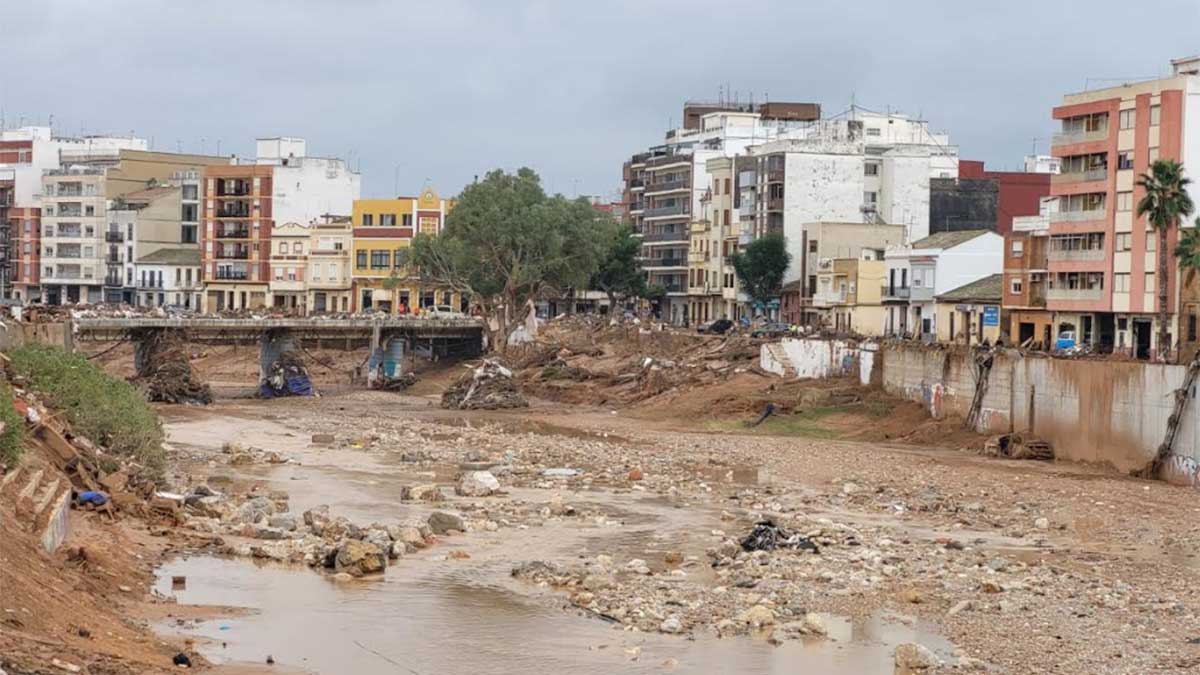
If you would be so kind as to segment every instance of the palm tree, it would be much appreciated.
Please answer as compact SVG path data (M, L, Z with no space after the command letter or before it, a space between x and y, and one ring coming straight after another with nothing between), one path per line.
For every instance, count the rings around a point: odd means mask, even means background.
M1168 233L1171 228L1178 227L1181 219L1190 216L1195 208L1186 188L1192 182L1184 176L1183 165L1173 160L1166 159L1155 161L1147 172L1140 176L1137 183L1144 191L1144 195L1137 205L1137 217L1145 216L1158 235L1157 260L1158 322L1158 354L1160 359L1165 359L1170 352L1171 343L1168 327L1168 304L1167 277L1169 268L1167 251Z
M1178 259L1181 272L1186 272L1186 281L1189 285L1200 270L1200 216L1195 221L1194 227L1183 232L1174 250L1174 255Z

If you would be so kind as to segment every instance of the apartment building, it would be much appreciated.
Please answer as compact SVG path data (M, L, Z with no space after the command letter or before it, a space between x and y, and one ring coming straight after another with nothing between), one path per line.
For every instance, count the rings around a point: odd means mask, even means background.
M203 311L210 312L264 307L270 304L272 230L276 224L313 224L326 217L349 214L361 190L359 173L350 170L342 159L308 156L306 140L298 138L259 138L256 142L256 157L251 160L235 158L227 165L206 167L204 172L202 225L201 229L202 273L206 288L203 298Z
M809 117L816 108L798 104L776 103L774 109L767 104L759 106L734 106L707 111L707 106L695 104L685 110L684 118L693 120L684 126L667 132L665 142L633 156L623 167L624 192L631 224L643 240L642 264L650 284L660 286L667 292L659 307L662 319L679 324L692 320L693 306L701 317L706 306L710 314L715 310L714 300L691 302L688 297L691 286L688 259L693 221L704 219L702 199L712 195L712 178L708 172L708 160L743 155L751 145L770 140L811 123ZM728 194L736 200L735 175L728 175ZM734 227L732 217L734 204L728 206L730 230ZM724 218L726 212L723 208L713 216ZM723 219L713 227L725 227ZM727 187L723 177L721 187Z
M1003 274L1003 254L1004 238L990 230L974 230L936 233L907 245L888 247L884 256L887 274L883 300L885 308L884 334L934 339L940 334L953 334L949 326L940 327L935 305L937 296L989 276Z
M440 235L446 217L453 208L453 201L441 198L434 189L426 187L418 197L400 197L393 199L358 200L354 203L351 217L353 229L353 294L355 311L370 309L393 313L403 308L423 308L439 305L460 306L462 299L452 292L425 284L405 265L403 253L417 234Z
M731 256L750 242L749 234L742 232L736 216L736 191L734 187L736 157L717 157L707 161L706 169L711 178L711 184L701 199L701 217L690 223L688 257L688 284L687 293L690 321L694 324L725 318L737 321L752 311L750 307L751 298L742 291L731 261Z
M1039 215L1013 218L1011 231L1005 235L1002 307L1008 320L1002 327L1008 341L1018 346L1022 345L1036 349L1053 349L1055 335L1053 313L1046 310L1046 296L1048 265L1047 260L1050 214L1057 207L1058 198L1048 197L1042 200L1042 211Z
M930 215L930 232L982 229L990 229L1002 235L1009 233L1014 218L1039 215L1041 199L1050 194L1051 176L1049 172L996 171L986 169L983 161L959 160L956 178L931 178ZM1050 169L1047 165L1035 164L1035 168Z
M785 284L790 290L787 305L789 323L817 327L825 324L830 313L816 307L815 298L819 288L819 277L822 271L828 271L832 260L839 259L857 259L882 260L887 248L904 244L907 229L902 225L892 225L881 223L843 222L816 222L803 224L799 229L799 259L793 254L792 267L806 270L805 277ZM793 243L789 241L789 248L794 248Z
M269 264L270 273L268 286L270 297L268 303L270 307L290 313L303 315L307 313L306 282L308 271L308 254L311 236L309 224L290 223L277 224L271 229Z
M308 249L308 265L305 302L309 315L331 312L350 312L353 305L353 281L351 263L351 254L353 246L353 229L350 217L329 218L311 227Z
M866 336L879 336L883 334L884 314L882 303L882 290L885 277L885 264L882 258L883 251L866 250L861 258L823 258L817 268L817 289L812 298L812 312L817 315L817 322L813 324L840 332L848 332Z
M48 304L98 303L103 301L103 281L105 272L104 233L106 229L107 201L105 196L104 169L74 166L70 168L47 171L42 177L41 288L41 299Z
M1053 177L1051 194L1059 199L1058 210L1049 219L1047 310L1054 313L1057 331L1073 330L1079 341L1103 351L1116 351L1142 358L1157 358L1154 336L1157 331L1157 255L1171 255L1170 251L1157 251L1157 238L1145 219L1134 216L1143 192L1135 183L1156 159L1173 159L1192 169L1200 163L1200 57L1172 61L1172 75L1164 78L1069 94L1051 113L1062 129L1052 137L1052 154L1061 160L1062 172ZM1180 334L1178 266L1172 259L1168 274L1170 331L1173 343L1193 341L1194 314L1189 314L1186 330ZM1200 185L1194 182L1190 189L1194 201L1200 199ZM1179 233L1172 231L1168 245L1173 249Z

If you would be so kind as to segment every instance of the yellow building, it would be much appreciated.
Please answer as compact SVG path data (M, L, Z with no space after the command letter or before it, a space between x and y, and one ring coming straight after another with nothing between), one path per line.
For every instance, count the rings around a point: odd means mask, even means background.
M463 310L461 297L447 290L424 286L402 266L403 251L410 247L415 234L439 235L446 216L453 207L453 200L441 199L432 188L427 188L417 197L401 197L394 199L367 199L354 201L352 213L353 237L352 273L355 311L370 309L395 313L401 308L445 306Z
M885 263L881 260L874 260L855 258L837 258L833 259L821 259L818 264L816 278L817 290L813 297L813 309L820 313L823 323L828 327L840 332L850 332L866 336L882 336L884 313L882 302L882 286L885 275Z
M1007 319L1007 311L1002 318L1001 302L1003 291L1003 274L993 274L949 291L935 297L936 333L938 341L973 345L986 341L993 344L1000 336L1000 327Z

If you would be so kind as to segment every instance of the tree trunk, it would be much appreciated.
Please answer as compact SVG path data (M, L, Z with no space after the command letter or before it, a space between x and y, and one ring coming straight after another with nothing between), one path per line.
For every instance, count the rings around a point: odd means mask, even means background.
M1170 355L1171 343L1170 333L1168 329L1168 284L1169 256L1166 227L1159 227L1157 232L1158 238L1158 249L1156 254L1158 295L1158 356L1160 361L1167 361Z
M617 311L616 300L616 294L611 290L605 291L609 301L609 314L610 318L615 317Z

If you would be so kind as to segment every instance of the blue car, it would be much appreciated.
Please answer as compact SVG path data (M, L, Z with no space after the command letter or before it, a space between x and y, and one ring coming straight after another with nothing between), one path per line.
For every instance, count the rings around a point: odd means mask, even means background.
M1072 349L1076 346L1077 342L1076 337L1076 331L1068 330L1059 333L1055 343L1055 351L1064 351Z

